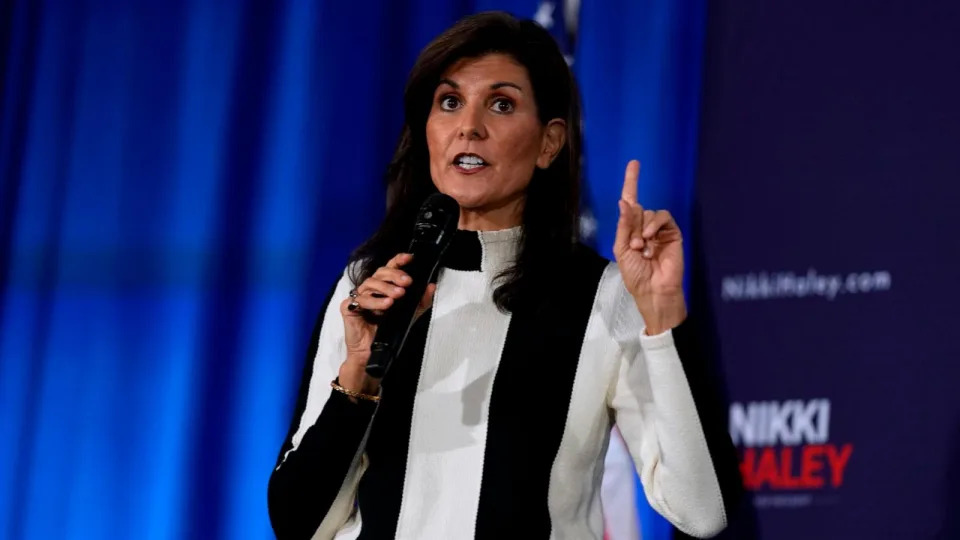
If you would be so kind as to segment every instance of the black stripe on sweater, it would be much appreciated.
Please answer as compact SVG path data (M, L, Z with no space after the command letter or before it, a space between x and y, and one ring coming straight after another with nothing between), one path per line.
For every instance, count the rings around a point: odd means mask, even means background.
M564 264L558 264L563 270L562 282L546 289L535 304L522 305L513 313L493 387L489 411L488 430L476 526L476 538L548 538L551 532L548 499L551 469L563 436L582 344L599 282L608 261L586 248L582 248Z
M382 382L381 402L372 426L365 450L369 461L368 466L359 484L358 497L362 526L358 540L377 540L394 538L400 513L409 447L414 402L422 365L427 333L432 310L427 310L414 324L400 353Z
M292 439L298 428L305 409L324 316L336 288L336 284L327 297L314 328L301 379L299 393L290 428L277 460L278 467L271 475L268 487L268 507L272 528L279 539L312 537L338 494L376 409L376 404L361 400L355 404L341 393L332 392L317 420L306 432L297 448L284 459L284 455L293 447Z
M443 255L440 262L441 266L455 270L468 271L481 271L483 249L478 232L473 231L457 230L452 241Z

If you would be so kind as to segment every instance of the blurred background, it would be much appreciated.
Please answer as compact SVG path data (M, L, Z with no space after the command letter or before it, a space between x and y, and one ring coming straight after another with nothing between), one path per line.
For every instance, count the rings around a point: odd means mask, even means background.
M960 287L960 225L960 4L951 0L866 2L727 0L501 0L98 1L4 0L0 10L0 538L270 538L265 487L288 425L313 319L352 249L371 233L384 213L383 175L402 125L402 86L418 51L462 15L495 8L536 20L555 35L578 78L585 108L584 238L609 258L624 167L628 159L641 159L640 203L673 211L686 235L690 308L703 321L730 407L726 411L749 497L725 536L732 538L960 538ZM639 495L626 511L609 506L610 538L670 539L673 533ZM628 470L619 488L637 488Z

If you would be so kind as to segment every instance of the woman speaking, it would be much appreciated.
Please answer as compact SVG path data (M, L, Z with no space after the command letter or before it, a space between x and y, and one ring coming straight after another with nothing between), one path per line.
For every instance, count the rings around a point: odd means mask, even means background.
M669 212L644 209L636 200L639 163L627 163L614 250L617 262L611 263L577 242L581 129L577 90L571 73L551 35L535 24L498 12L466 17L429 44L416 60L405 89L405 125L388 172L389 211L376 233L356 250L316 324L292 423L268 487L272 527L280 538L456 539L465 538L603 538L600 492L604 454L615 422L636 464L649 503L682 531L695 536L713 536L725 526L730 498L720 488L732 465L722 422L716 422L690 372L700 361L686 320L681 233ZM414 257L407 252L421 203L438 191L453 198L459 207L457 230L420 302L403 348L382 380L369 376L366 370L378 324L413 283L404 269Z

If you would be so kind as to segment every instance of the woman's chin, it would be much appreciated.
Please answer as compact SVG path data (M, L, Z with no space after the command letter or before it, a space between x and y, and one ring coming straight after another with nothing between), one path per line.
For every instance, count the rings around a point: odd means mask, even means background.
M481 208L484 204L485 199L482 194L480 194L465 192L453 189L448 190L441 190L441 192L453 198L463 210L471 210Z

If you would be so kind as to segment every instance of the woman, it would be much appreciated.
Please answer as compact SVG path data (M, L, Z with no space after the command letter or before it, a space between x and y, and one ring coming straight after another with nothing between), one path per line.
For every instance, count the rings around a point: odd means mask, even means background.
M683 350L687 330L680 231L668 212L645 210L635 201L640 164L631 161L626 170L613 264L576 242L581 122L573 75L549 34L537 25L500 13L485 13L462 20L424 48L411 73L405 93L406 124L388 172L390 204L382 227L356 251L317 323L291 428L270 480L269 505L273 529L281 538L601 538L603 526L599 498L604 455L613 421L617 424L635 461L650 503L680 529L695 536L711 536L726 525L726 509L716 469L730 462L712 457L711 450L724 447L723 426L702 420L684 368L695 355ZM404 253L420 202L436 190L453 197L461 207L458 230L434 282L427 289L405 347L382 382L364 373L377 320L411 284L402 267L412 259Z

